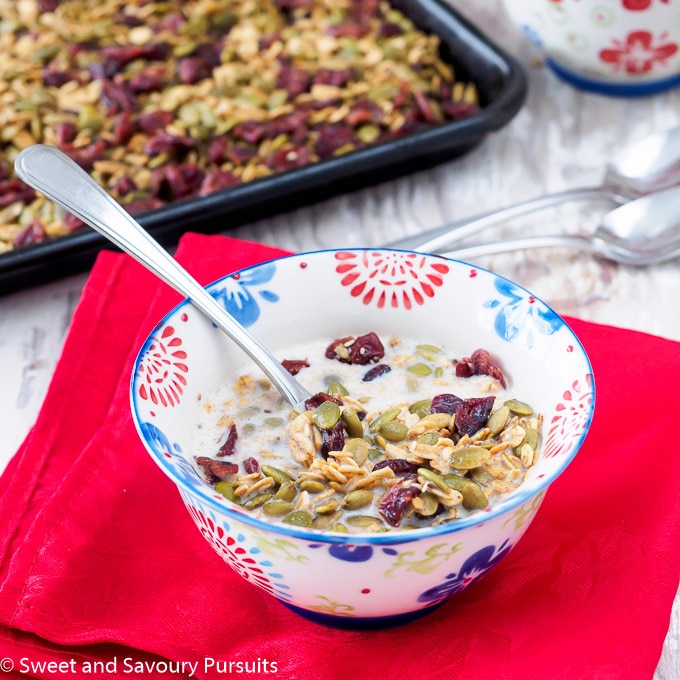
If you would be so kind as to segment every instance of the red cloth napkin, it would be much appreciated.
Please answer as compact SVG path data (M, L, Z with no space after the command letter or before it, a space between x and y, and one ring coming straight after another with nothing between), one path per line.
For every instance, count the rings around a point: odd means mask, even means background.
M591 434L573 463L551 488L535 521L514 551L486 577L421 621L386 630L359 632L330 629L299 617L230 570L197 532L172 484L157 468L139 442L129 414L128 383L135 352L158 319L179 297L125 255L103 252L85 288L38 421L0 480L0 671L13 665L15 677L38 677L175 678L275 677L297 679L408 678L513 679L614 678L618 680L651 678L658 662L680 576L680 460L675 443L677 415L680 410L680 345L657 337L571 319L590 356L599 393ZM283 251L218 236L186 235L177 256L204 283L240 267L280 255Z

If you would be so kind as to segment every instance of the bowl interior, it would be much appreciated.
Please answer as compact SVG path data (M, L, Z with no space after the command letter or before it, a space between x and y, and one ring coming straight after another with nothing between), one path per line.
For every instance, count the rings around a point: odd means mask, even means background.
M538 298L516 284L475 266L436 256L395 250L359 249L303 253L245 269L210 284L210 292L279 359L291 358L288 348L314 340L324 347L337 338L374 331L384 337L402 336L445 347L452 356L469 356L477 347L486 349L497 359L516 395L544 414L542 454L519 489L489 510L448 524L409 532L450 533L510 510L547 487L574 457L587 432L595 405L591 366L581 344L564 320ZM170 311L149 336L137 356L131 382L131 402L134 421L144 445L165 473L185 492L198 495L220 512L235 514L244 521L276 531L338 542L357 541L356 533L349 537L266 523L240 511L204 483L193 462L192 449L200 416L200 396L218 389L246 359L242 351L186 301ZM397 540L398 532L366 535L374 542Z

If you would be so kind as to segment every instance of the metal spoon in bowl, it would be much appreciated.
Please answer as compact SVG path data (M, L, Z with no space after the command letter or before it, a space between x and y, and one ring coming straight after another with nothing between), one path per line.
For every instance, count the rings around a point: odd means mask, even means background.
M650 265L670 260L680 256L680 187L675 186L634 200L607 213L591 236L569 235L537 236L464 247L443 253L447 257L464 260L492 254L528 249L550 247L567 247L583 250L626 265Z
M633 199L676 185L680 183L680 126L650 135L626 147L607 163L605 176L602 185L594 187L577 188L536 198L508 207L450 223L422 233L406 237L389 243L387 247L424 252L436 252L456 241L461 240L488 227L494 226L510 219L518 217L571 200L606 200L616 205L622 205Z
M244 350L269 378L281 394L297 410L311 395L281 364L269 351L240 324L180 265L108 194L83 170L59 149L43 145L35 145L21 151L15 160L15 171L23 181L87 223L141 263L191 302Z

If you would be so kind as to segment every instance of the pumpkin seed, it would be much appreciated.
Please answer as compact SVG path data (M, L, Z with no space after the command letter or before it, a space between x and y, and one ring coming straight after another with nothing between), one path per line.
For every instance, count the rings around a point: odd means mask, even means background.
M305 479L300 482L299 487L301 491L306 491L312 494L317 494L322 492L326 490L326 485L322 482L318 480L310 479Z
M240 503L240 499L236 496L234 492L235 488L235 484L231 482L220 481L214 486L215 490L227 499L231 501L236 503Z
M341 416L346 430L350 437L361 438L364 434L363 425L359 417L354 409L347 407L342 410Z
M402 410L398 408L394 408L388 410L384 412L374 420L371 422L369 429L373 432L377 432L382 426L382 425L395 420Z
M417 443L432 446L437 444L441 436L438 430L430 430L421 435L417 439Z
M349 531L346 526L341 523L335 523L337 524L333 524L329 527L329 531L333 532L342 533L349 533Z
M369 444L362 438L352 438L346 440L342 450L350 452L358 465L363 465L368 458L369 452Z
M533 415L533 410L531 406L526 403L516 399L512 399L504 402L504 405L508 407L512 412L518 415L529 416Z
M432 516L437 510L439 503L438 499L432 494L428 492L422 492L411 500L411 504L416 512L421 515L427 517Z
M510 409L507 405L503 405L496 411L491 414L488 419L486 425L492 435L495 435L502 431L506 424L510 416Z
M342 502L343 507L347 510L356 510L371 504L373 500L373 493L366 489L356 489L347 495Z
M436 346L427 344L420 344L416 346L415 350L417 354L433 362L436 358L436 355L440 355L442 353L442 349Z
M278 417L269 417L264 420L264 421L267 426L272 427L278 427L282 426L284 422L282 418Z
M340 518L343 514L342 510L338 510L338 511L328 514L318 516L313 519L312 523L311 528L316 529L330 529L331 525L335 524Z
M477 510L486 508L489 504L488 498L477 484L469 480L461 491L463 498L462 505L468 510Z
M286 482L293 482L293 478L289 474L284 471L272 466L266 465L262 465L261 470L262 474L273 479L276 484L280 486Z
M313 413L313 422L318 427L325 430L332 429L338 423L341 414L340 407L335 403L331 401L325 401L316 408Z
M380 434L387 440L391 442L397 442L403 440L408 434L408 428L404 423L394 420L389 422L382 424L379 430Z
M362 528L382 526L382 521L378 518L373 516L361 515L354 515L346 519L346 523L354 527L364 527Z
M454 450L449 461L450 466L455 469L467 470L479 467L490 458L490 452L485 448L477 446L470 446Z
M282 516L294 510L294 504L290 502L279 500L273 500L262 505L262 511L269 516L278 517Z
M317 514L322 515L329 514L334 512L338 509L340 504L337 499L331 498L326 501L315 506L314 509Z
M474 480L474 481L482 486L489 486L495 479L493 475L487 470L481 467L470 470L467 474Z
M433 471L428 468L422 468L422 467L417 470L418 475L427 481L432 483L444 492L448 492L449 488L446 481L442 477L442 476Z
M292 501L296 497L297 493L297 489L294 482L290 481L287 481L282 483L274 495L274 500L288 501Z
M431 403L431 399L423 399L412 403L409 407L409 412L417 415L422 418L430 414Z
M250 510L258 508L266 503L273 498L274 493L263 493L255 496L249 499L243 503L243 507Z
M432 368L426 364L422 363L418 363L410 366L406 369L409 373L420 376L427 376L432 374Z
M421 424L432 424L436 429L440 429L447 428L450 424L451 420L451 416L446 413L432 413L422 418L419 422Z
M310 528L313 520L311 513L305 510L294 510L283 517L282 522L295 526Z
M348 396L349 394L348 390L337 380L333 380L329 385L327 390L328 394L339 394L343 396Z
M525 436L525 443L529 445L534 451L537 449L539 436L537 430L532 428L527 428Z
M447 486L457 491L462 492L466 485L471 482L467 479L454 473L443 474L442 477L447 485Z

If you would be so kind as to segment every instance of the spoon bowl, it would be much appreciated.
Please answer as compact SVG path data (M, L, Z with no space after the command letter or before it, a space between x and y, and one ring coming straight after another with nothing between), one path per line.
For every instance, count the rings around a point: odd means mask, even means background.
M464 260L486 255L529 249L551 247L567 247L587 251L613 261L632 266L644 266L664 262L680 256L680 187L675 186L634 200L607 213L591 236L567 235L539 236L475 245L444 252L445 256Z
M311 395L281 364L267 349L225 310L220 303L216 300L144 230L142 226L69 157L57 148L44 145L35 145L21 151L15 160L15 171L24 182L81 219L137 260L191 302L246 352L272 382L286 400L295 408L299 408Z
M607 163L603 181L600 186L576 188L548 195L444 225L422 233L406 237L390 243L388 247L426 252L439 252L448 245L500 223L572 200L605 200L614 205L623 205L634 199L680 184L680 127L674 127L648 136L626 147Z

